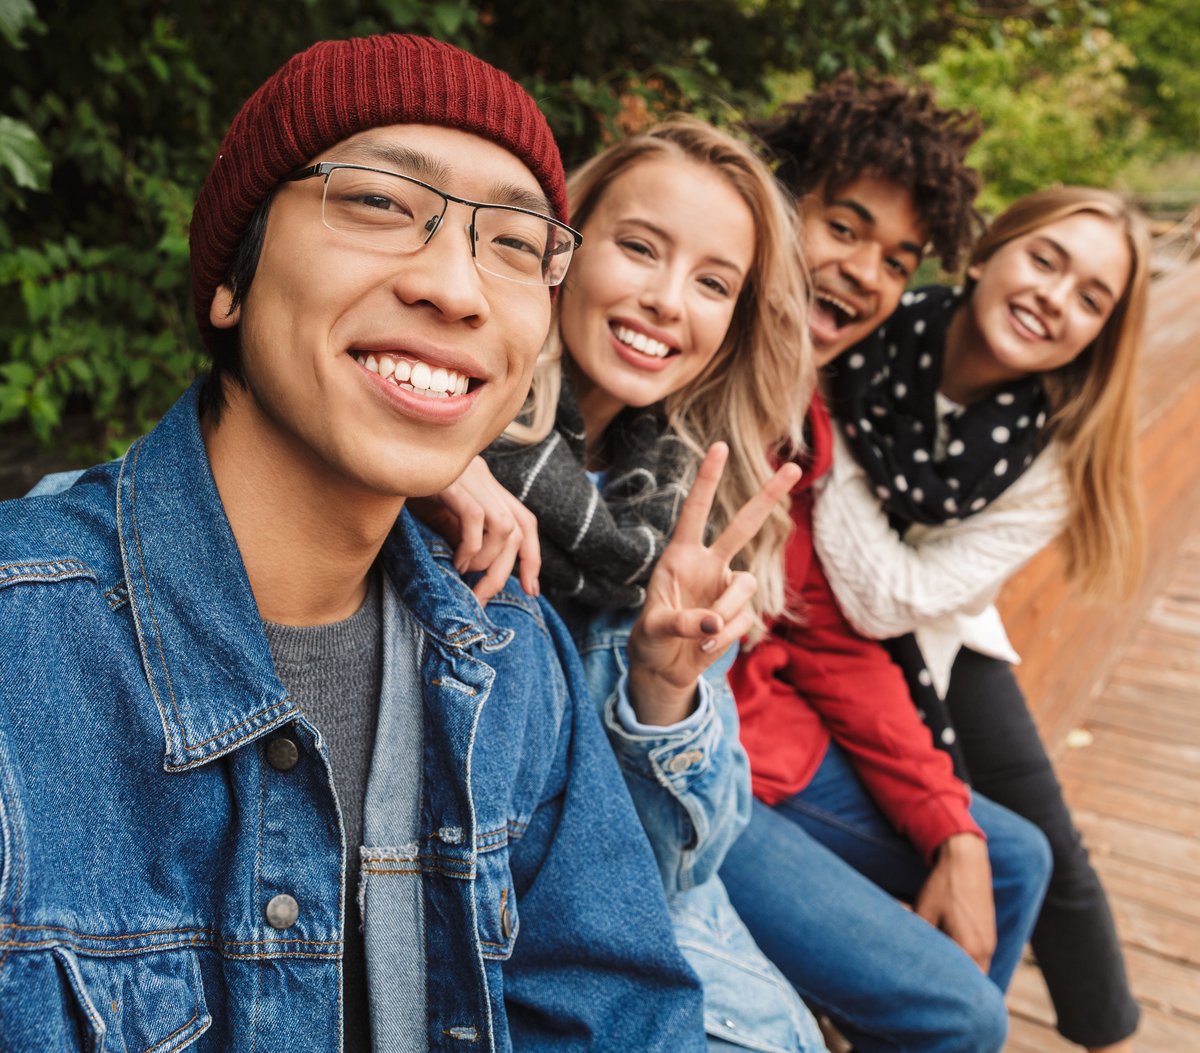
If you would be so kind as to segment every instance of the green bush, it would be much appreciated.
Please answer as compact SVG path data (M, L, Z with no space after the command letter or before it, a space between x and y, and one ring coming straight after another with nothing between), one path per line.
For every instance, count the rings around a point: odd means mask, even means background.
M1028 23L1006 24L998 42L960 35L919 73L934 85L943 103L976 108L986 129L970 155L985 180L980 202L986 211L996 212L1021 195L1053 183L1111 184L1117 172L1146 145L1146 123L1129 101L1123 70L1130 60L1130 52L1107 31L1095 30L1085 34L1051 30L1031 40Z

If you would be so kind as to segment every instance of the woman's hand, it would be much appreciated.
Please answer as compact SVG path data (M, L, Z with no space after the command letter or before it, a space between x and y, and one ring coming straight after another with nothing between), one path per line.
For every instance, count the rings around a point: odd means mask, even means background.
M797 483L801 473L797 464L784 464L756 495L745 504L711 546L704 545L705 528L729 451L725 443L715 443L708 451L682 509L671 542L663 552L648 584L646 603L631 632L628 646L630 700L640 723L665 726L682 720L694 709L698 678L726 648L749 630L755 617L749 603L758 585L752 573L730 570L731 560L756 533L779 500Z
M486 571L472 589L480 603L485 604L501 589L519 559L519 580L526 593L532 596L540 595L538 580L541 562L536 517L496 480L481 457L475 456L457 480L440 493L428 498L411 499L406 503L415 515L455 547L454 563L458 572Z

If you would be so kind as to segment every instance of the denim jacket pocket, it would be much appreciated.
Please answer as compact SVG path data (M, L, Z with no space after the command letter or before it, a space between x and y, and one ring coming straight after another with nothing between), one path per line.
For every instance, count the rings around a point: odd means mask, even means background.
M105 1053L106 1024L90 995L81 974L77 958L69 948L59 946L53 949L52 954L63 982L64 994L64 1029L69 1033L73 1032L78 1046L71 1045L71 1038L67 1037L68 1049L77 1048L84 1053Z
M68 1011L76 1023L82 1053L175 1053L189 1046L211 1027L212 1019L206 1008L197 953L190 949L177 949L114 957L92 957L59 945L51 950L70 997Z
M519 929L519 920L515 891L509 864L509 847L506 842L502 847L478 853L475 890L478 936L481 954L485 959L506 960L511 957Z

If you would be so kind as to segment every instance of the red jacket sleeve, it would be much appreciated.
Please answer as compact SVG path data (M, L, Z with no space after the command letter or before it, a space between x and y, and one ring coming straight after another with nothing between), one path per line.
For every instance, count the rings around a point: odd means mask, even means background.
M785 557L789 594L797 599L800 621L777 621L759 646L740 657L730 678L743 722L743 741L750 758L756 794L771 803L806 786L832 737L848 753L863 782L889 820L928 860L949 836L965 832L985 836L969 814L970 790L954 774L949 756L936 748L911 699L903 674L878 642L864 638L844 619L812 545L812 484L827 466L828 417L818 399L810 413L814 444L810 471L793 495L792 513L795 526Z

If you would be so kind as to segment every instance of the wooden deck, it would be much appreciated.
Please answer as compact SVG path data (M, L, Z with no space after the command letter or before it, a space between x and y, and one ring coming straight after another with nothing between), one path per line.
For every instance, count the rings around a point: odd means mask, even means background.
M1091 744L1064 750L1059 767L1066 795L1112 901L1134 991L1144 1010L1137 1048L1140 1053L1189 1053L1200 1050L1200 522L1186 540L1168 582L1132 634L1127 647L1087 711L1080 727L1091 735ZM1054 1016L1036 965L1027 962L1019 971L1010 994L1012 1025L1007 1053L1079 1053L1053 1031Z
M1137 597L1120 609L1088 608L1069 596L1052 552L1032 564L1007 588L1002 605L1015 642L1026 660L1019 673L1045 739L1055 753L1066 796L1112 901L1134 991L1144 1011L1136 1046L1138 1053L1200 1053L1200 316L1194 290L1200 287L1200 265L1194 264L1156 284L1151 299L1154 329L1139 382L1141 403L1140 454L1150 553L1145 585ZM1054 1014L1036 965L1029 961L1020 968L1010 993L1011 1031L1006 1053L1080 1053L1053 1030Z

